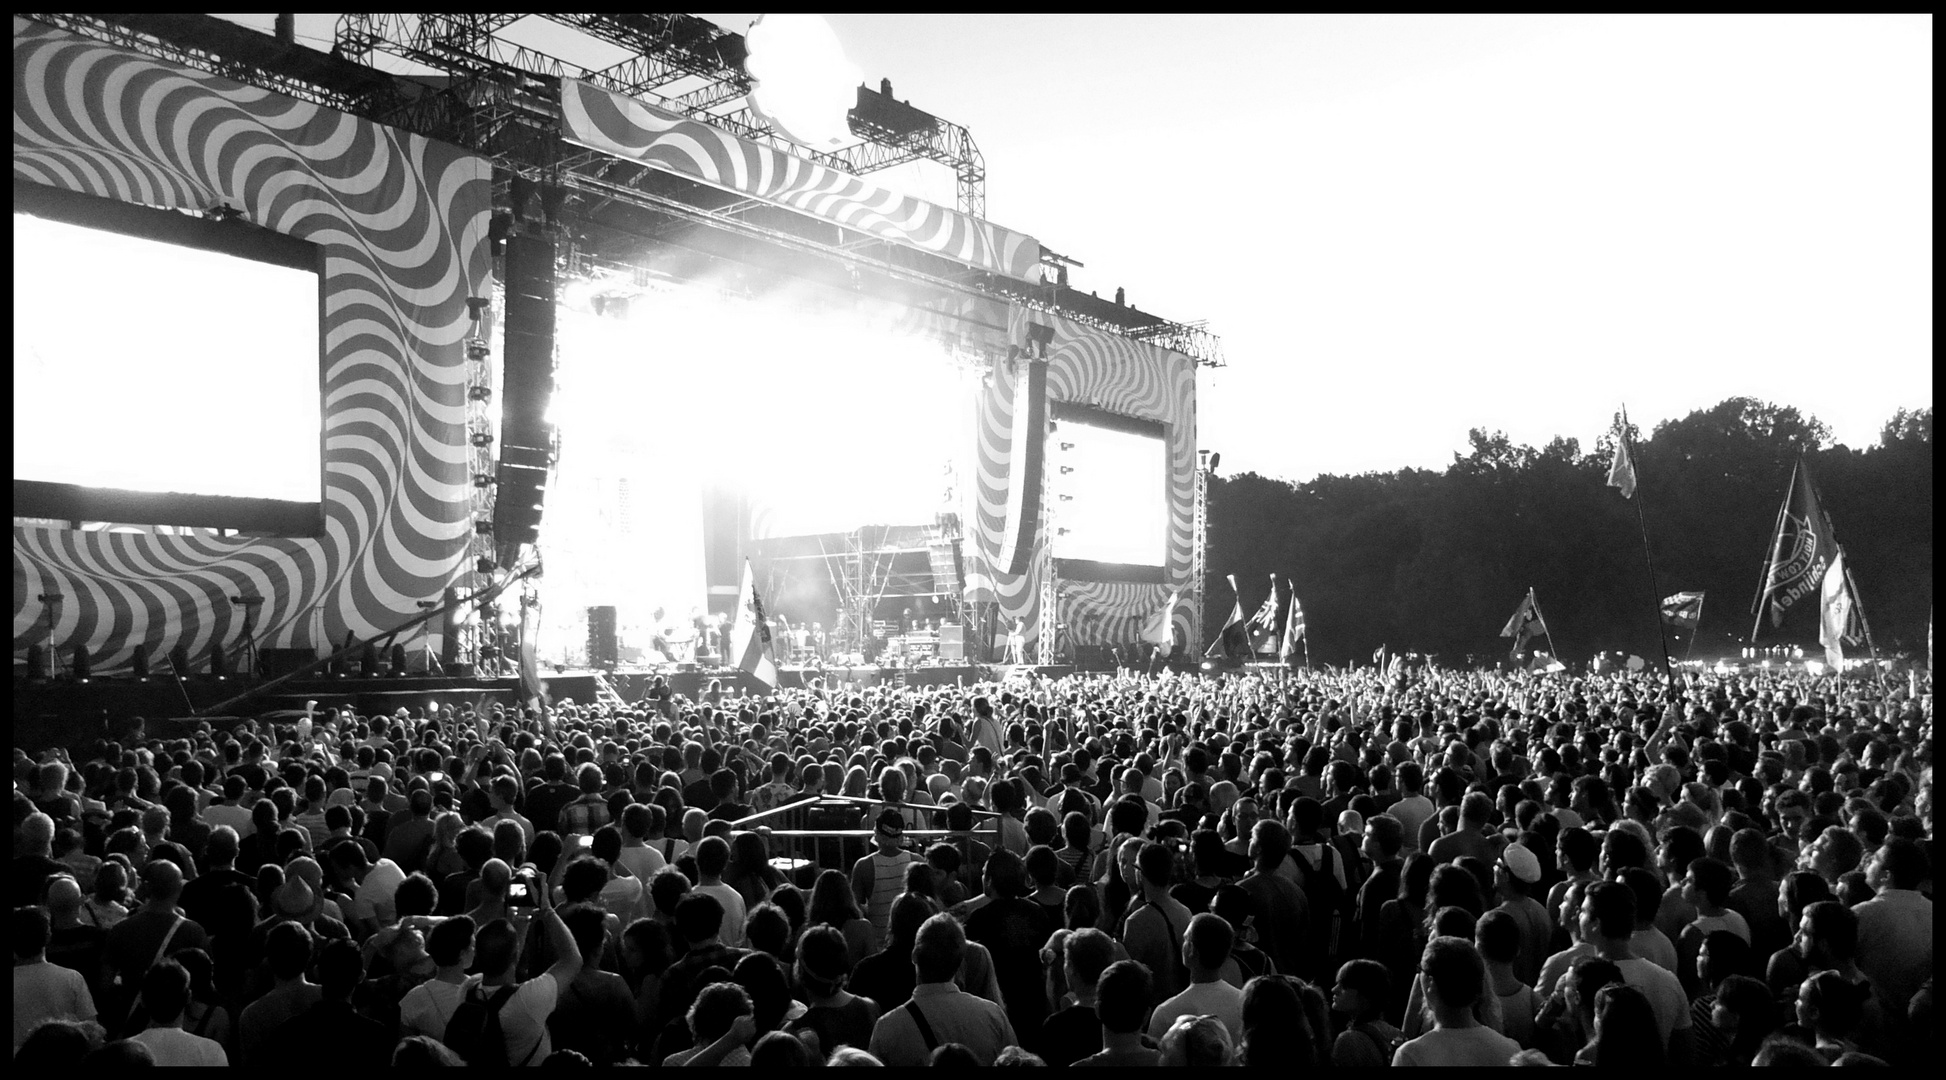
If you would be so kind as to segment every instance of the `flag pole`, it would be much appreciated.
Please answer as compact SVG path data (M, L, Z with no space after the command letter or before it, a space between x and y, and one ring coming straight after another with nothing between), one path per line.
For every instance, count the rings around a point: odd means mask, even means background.
M1766 558L1760 577L1758 593L1753 606L1755 619L1748 641L1748 645L1754 645L1763 620L1765 598L1772 568L1776 565L1782 554L1783 532L1798 470L1801 466L1802 454L1794 464L1793 470L1780 505L1770 547L1770 555Z
M1543 632L1548 641L1550 654L1553 659L1558 662L1560 654L1552 638L1551 631L1551 625L1539 608L1535 589L1530 585L1528 597L1530 607L1543 624Z
M1673 679L1673 670L1669 654L1666 627L1661 617L1660 595L1646 523L1644 505L1647 496L1642 492L1639 466L1634 466L1634 455L1630 452L1629 461L1636 474L1635 505L1643 544L1651 594L1651 603L1658 632L1660 649L1666 675ZM1625 404L1621 411L1621 427L1617 434L1626 451L1628 443L1628 422Z

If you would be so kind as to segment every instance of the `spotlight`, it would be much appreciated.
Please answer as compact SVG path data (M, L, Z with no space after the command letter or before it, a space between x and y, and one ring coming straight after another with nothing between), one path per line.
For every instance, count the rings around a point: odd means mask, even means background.
M1075 448L1075 444L1068 442L1061 442L1059 445L1060 450L1065 451L1071 451Z
M1060 474L1065 475L1071 474L1075 471L1073 467L1064 465L1060 467Z
M1209 452L1207 471L1212 474L1216 472L1220 464L1221 456L1220 452Z
M491 304L489 298L471 297L466 298L471 320L476 322L482 319L486 311L490 308ZM496 225L503 219L497 216L494 220ZM508 230L512 229L510 219L507 223ZM490 234L493 229L490 225Z
M235 219L243 216L243 211L224 203L218 202L205 210L205 216L212 221L223 222Z
M472 447L484 449L492 446L494 438L491 433L484 431L476 431L471 435L470 440Z
M498 565L496 561L489 557L482 556L476 559L475 568L476 572L483 574L490 574L496 570Z
M489 474L475 474L473 478L473 484L476 489L484 490L489 488L496 483L496 478Z
M491 519L481 519L475 521L475 530L477 535L489 536L493 535L494 527Z
M476 338L467 340L466 351L468 360L478 362L487 360L490 356L490 349L485 341Z
M491 402L493 392L490 387L482 385L469 386L468 400L479 402Z

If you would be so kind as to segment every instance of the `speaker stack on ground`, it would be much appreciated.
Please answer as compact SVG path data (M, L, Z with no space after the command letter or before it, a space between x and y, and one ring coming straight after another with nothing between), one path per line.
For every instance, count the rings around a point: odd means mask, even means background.
M604 670L612 670L619 664L619 652L617 632L617 609L613 606L592 606L587 609L588 621L588 662L591 667Z

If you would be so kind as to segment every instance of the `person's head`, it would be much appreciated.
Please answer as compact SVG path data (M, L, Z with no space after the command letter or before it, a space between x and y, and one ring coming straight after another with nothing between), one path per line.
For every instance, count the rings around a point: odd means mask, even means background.
M1751 1066L1797 1068L1824 1067L1829 1064L1821 1053L1810 1046L1782 1034L1776 1034L1766 1038L1750 1062Z
M141 985L141 1000L152 1024L159 1027L168 1027L177 1024L189 1002L191 981L188 971L173 958L164 958L155 962L144 976Z
M41 956L45 951L52 937L51 921L47 910L40 906L22 906L14 909L13 920L13 943L14 955L17 961L28 960Z
M685 1017L695 1045L704 1046L728 1033L739 1017L752 1014L754 1010L750 997L743 987L733 982L718 982L705 987L697 996Z
M1145 1029L1152 1006L1153 979L1145 966L1131 959L1111 963L1098 979L1096 1011L1105 1033L1118 1034L1138 1033Z
M1093 928L1084 928L1072 932L1066 939L1064 945L1064 974L1068 986L1078 994L1093 994L1098 987L1100 978L1114 960L1116 949L1114 941L1103 931Z
M437 966L450 969L455 968L463 970L472 964L474 952L475 921L469 916L461 915L444 920L432 928L427 937L427 952Z
M1166 1067L1222 1067L1231 1065L1234 1051L1228 1028L1214 1015L1185 1015L1178 1017L1164 1034L1160 1042L1161 1064Z
M1699 949L1696 960L1696 972L1699 979L1706 986L1715 987L1731 976L1748 972L1754 965L1754 954L1748 941L1736 933L1725 930L1709 932Z
M514 970L514 961L520 957L520 934L506 918L495 918L473 935L473 962L483 977L491 981L502 979Z
M1711 1020L1735 1049L1746 1059L1758 1044L1776 1025L1776 1000L1762 980L1749 975L1731 975L1718 985Z
M343 1002L349 1001L364 973L363 957L357 944L347 939L333 939L326 942L319 951L317 968L320 987L328 1000Z
M1602 987L1595 995L1594 1018L1593 1060L1595 1065L1634 1067L1659 1065L1663 1063L1663 1045L1653 1009L1647 997L1641 990L1623 983L1612 983Z
M1206 912L1192 916L1182 947L1184 965L1188 968L1194 981L1207 982L1216 979L1220 970L1230 958L1235 942L1235 933L1229 923L1220 916Z
M1827 827L1800 852L1799 866L1817 873L1828 881L1834 883L1844 874L1858 868L1864 856L1863 845L1857 835L1846 826L1834 825Z
M888 934L892 947L908 952L913 948L921 928L938 910L931 900L916 894L906 893L894 900L889 921Z
M1649 925L1658 909L1663 891L1662 885L1652 872L1641 867L1629 867L1613 877L1632 893L1635 903L1634 913L1638 928Z
M965 959L966 941L964 931L950 915L940 914L929 917L919 929L912 953L915 972L919 983L940 983L950 981L958 971Z
M730 845L721 837L710 836L702 839L696 848L695 855L697 870L706 881L720 878L728 865L731 853Z
M1874 889L1882 893L1888 889L1915 890L1931 875L1928 855L1924 846L1912 839L1897 835L1888 837L1870 859L1867 866L1867 882Z
M1852 909L1835 900L1816 902L1806 907L1799 921L1793 943L1795 949L1804 960L1816 967L1834 967L1851 962L1856 957L1858 918Z
M780 960L785 960L792 930L791 921L782 909L773 903L763 902L750 909L746 917L744 931L749 947Z
M1385 965L1375 960L1357 959L1346 963L1340 967L1332 990L1331 1007L1357 1023L1378 1018L1389 1000L1390 988L1390 974Z
M809 1067L818 1064L816 1057L805 1043L795 1035L780 1031L772 1031L763 1035L751 1049L749 1065L753 1068L790 1067Z
M1365 856L1377 862L1390 860L1398 857L1404 846L1404 827L1400 819L1390 814L1379 814L1366 821L1363 832L1362 849Z
M1794 927L1800 920L1804 909L1815 903L1832 899L1833 895L1830 884L1813 871L1804 870L1787 873L1781 882L1778 897L1779 915Z
M746 955L738 961L733 972L733 981L745 988L752 1002L754 1019L759 1031L771 1031L780 1028L791 1005L791 989L780 962L770 954L758 952Z
M1795 1008L1798 1022L1822 1038L1836 1040L1847 1039L1860 1023L1869 993L1866 985L1851 981L1836 971L1826 970L1817 972L1804 979L1800 986Z
M1175 850L1168 844L1151 841L1142 844L1137 856L1137 863L1142 883L1145 887L1157 890L1167 890L1172 883L1176 862Z
M1521 943L1521 931L1518 923L1512 914L1503 909L1496 908L1487 912L1478 919L1474 931L1474 941L1484 960L1491 965L1512 965L1518 956Z
M97 1023L69 1020L49 1020L32 1031L13 1056L13 1067L27 1070L21 1075L38 1076L55 1075L55 1070L79 1070L83 1062L101 1041L102 1031Z
M1257 869L1267 873L1276 871L1290 852L1291 834L1280 821L1267 818L1258 822L1252 831L1249 852Z
M716 897L702 892L691 892L683 897L675 909L675 927L680 938L692 946L703 944L719 935L724 915L723 904Z
M996 898L1009 899L1025 896L1029 891L1028 877L1023 858L1010 851L1002 849L992 853L986 862L983 873L986 893ZM1047 853L1051 860L1052 853L1045 848L1035 849Z
M1422 955L1421 972L1425 977L1427 999L1437 1014L1454 1014L1473 1007L1484 993L1486 982L1486 968L1478 951L1471 941L1456 937L1435 937L1429 941Z
M813 998L830 996L837 993L849 978L852 970L848 948L842 932L832 926L819 924L808 927L798 941L795 972L799 985Z
M289 921L274 923L266 936L264 950L266 960L274 978L280 981L289 981L301 978L309 967L314 945L313 936L303 923Z

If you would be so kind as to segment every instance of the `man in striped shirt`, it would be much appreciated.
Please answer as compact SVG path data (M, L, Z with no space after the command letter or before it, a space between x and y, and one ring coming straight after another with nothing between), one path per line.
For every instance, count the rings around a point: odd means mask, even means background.
M903 892L906 869L916 856L902 849L904 826L903 816L899 810L888 808L880 811L876 818L874 836L876 850L858 861L852 869L851 880L854 894L881 941L888 936L892 902Z

